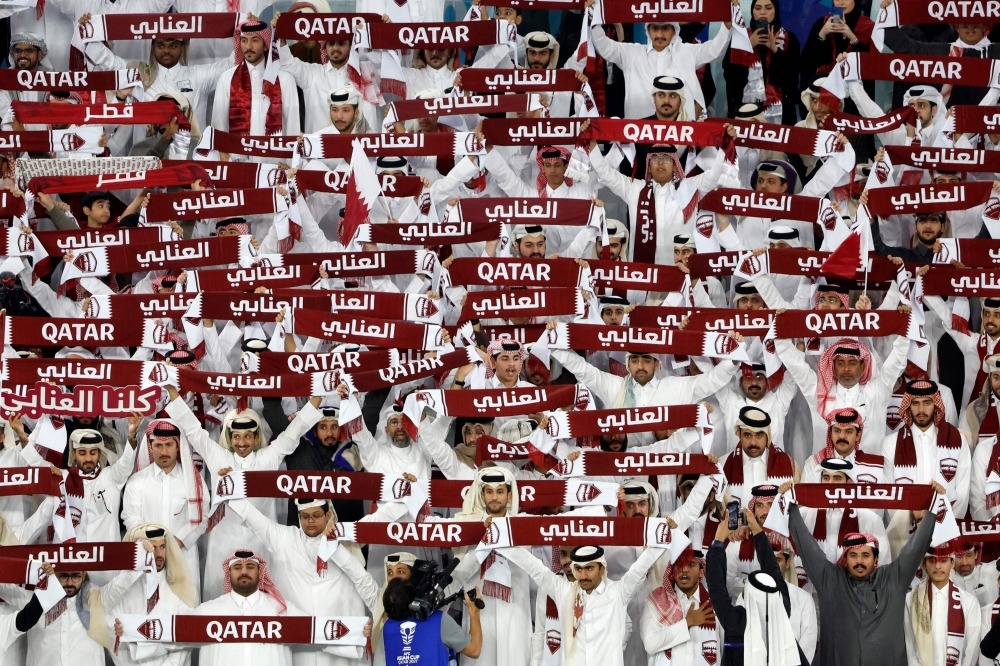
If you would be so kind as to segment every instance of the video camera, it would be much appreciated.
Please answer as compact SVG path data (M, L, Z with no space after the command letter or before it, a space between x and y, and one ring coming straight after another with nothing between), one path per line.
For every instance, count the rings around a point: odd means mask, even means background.
M410 612L417 621L424 621L439 609L448 605L463 595L461 590L451 596L445 597L445 589L453 580L451 575L461 560L453 557L442 571L435 561L417 560L412 569L411 580L416 591L416 595L409 605ZM477 599L474 588L469 594L477 608L482 609L485 605L481 599Z

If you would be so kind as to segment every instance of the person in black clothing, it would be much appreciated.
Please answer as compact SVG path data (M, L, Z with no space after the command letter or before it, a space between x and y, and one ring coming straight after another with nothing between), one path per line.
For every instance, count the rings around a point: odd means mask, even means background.
M981 656L989 660L995 660L1000 654L1000 622L994 621L991 627L982 640L980 644ZM1000 577L1000 560L996 560L996 565L998 577ZM990 618L995 617L995 613L991 613Z
M744 638L748 625L748 611L746 607L734 605L729 595L726 582L726 541L732 534L725 519L718 524L715 538L708 550L707 559L706 584L717 620L722 626L725 637L721 666L742 666L744 662ZM761 578L759 582L774 586L780 595L786 616L780 619L787 622L791 612L791 606L787 584L782 575L769 540L750 509L743 510L752 534L756 556L761 568L759 572L751 574L752 580L756 574L765 574L767 578ZM796 642L799 664L808 665L808 661ZM777 661L773 663L795 664L795 662ZM791 637L791 626L786 629Z
M768 108L780 103L780 123L793 126L798 120L799 88L798 61L800 57L800 44L794 33L782 27L780 3L776 0L754 0L751 9L750 39L754 49L753 64L734 62L732 46L727 52L723 61L723 69L727 86L728 117L733 117L744 102L766 102ZM753 72L753 85L747 90Z
M342 439L339 423L339 409L330 405L321 405L322 419L301 439L297 448L284 459L287 470L357 472L362 470L356 444L348 439ZM272 431L272 438L277 437L287 427L289 420L282 410L280 398L264 399L263 415ZM363 500L332 500L338 519L343 522L355 522L365 516ZM293 526L298 526L298 510L290 498L286 523Z

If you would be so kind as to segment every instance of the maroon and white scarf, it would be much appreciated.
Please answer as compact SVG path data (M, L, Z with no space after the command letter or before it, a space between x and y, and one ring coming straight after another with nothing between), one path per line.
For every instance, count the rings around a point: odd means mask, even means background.
M893 111L883 116L875 118L869 118L838 112L829 114L823 124L823 129L834 131L839 131L847 135L859 135L880 134L905 125L915 125L916 117L915 109L908 106ZM894 146L890 148L898 148Z
M293 39L299 41L348 41L353 40L356 22L370 23L381 21L381 16L374 14L337 13L327 14L285 12L279 18L275 30L275 37L282 39Z
M50 347L81 346L86 348L101 347L144 347L164 349L169 347L166 327L153 320L145 320L140 323L117 317L101 320L71 318L21 317L5 317L5 331L4 338L6 344Z
M609 506L617 503L615 496L617 490L613 484L597 482L582 478L560 479L518 480L517 484L520 496L519 505L520 510L530 510L563 506ZM435 479L431 480L431 503L436 508L455 508L462 507L464 498L471 488L473 481Z
M781 219L818 222L827 209L836 217L836 213L830 208L829 201L823 198L789 194L773 194L765 192L731 188L719 188L708 193L701 198L699 205L700 209L732 216L752 216L770 219Z
M511 225L531 225L596 226L603 220L603 207L595 206L591 201L583 199L539 197L535 198L465 198L460 200L456 206L448 207L447 221L457 221L487 223L503 223Z
M475 319L498 318L512 318L551 317L565 315L582 315L584 311L584 301L579 288L544 288L509 289L469 293L459 319L459 323Z
M949 108L949 114L942 131L946 133L973 134L980 134L995 133L1000 125L1000 106L957 105Z
M737 146L754 148L821 157L834 157L845 164L845 171L854 167L854 151L841 144L835 132L801 127L794 127L734 119L724 121L733 124L737 135L735 141Z
M545 431L552 437L558 439L567 439L581 437L595 437L607 434L650 432L656 430L672 430L697 427L704 428L708 426L708 414L704 405L681 405L621 408L564 412L560 411L548 414L548 425Z
M902 313L892 310L789 310L775 315L773 339L789 339L815 336L836 337L882 337L892 335L900 335L916 340L922 339L919 326L910 313Z
M548 259L496 258L469 258L456 258L446 270L451 284L488 286L495 287L541 287L590 288L587 274L575 260L567 258Z
M586 476L624 476L633 477L661 475L702 474L714 475L720 473L717 465L712 463L707 455L694 453L659 453L643 451L616 453L594 450L585 450L578 461L562 460L558 470L561 475L569 477ZM692 426L702 425L697 418Z
M647 120L628 120L601 118L593 118L587 130L579 137L584 140L610 141L632 144L658 144L704 146L722 146L729 140L722 122L718 121L690 122Z
M463 91L478 94L509 93L545 93L565 91L574 92L581 90L581 84L573 70L567 69L550 69L540 70L518 69L486 69L467 67L460 70Z
M732 275L737 269L746 274L751 275L768 272L785 275L801 275L809 277L827 277L822 266L832 253L797 249L775 249L757 257L750 255L744 251L698 254L692 255L688 263L692 278ZM872 255L869 259L869 283L881 283L894 281L897 274L896 266L886 258Z
M430 377L441 378L453 370L480 359L472 346L462 348L431 358L425 358L364 372L344 373L340 380L347 385L350 392L358 391L363 392L405 383L415 380Z
M435 132L429 133L420 132L414 133L370 134L329 134L321 133L304 135L300 144L295 145L295 155L307 159L351 159L354 141L360 142L365 154L370 158L389 156L403 157L420 156L457 157L485 155L485 148L472 132Z
M795 484L793 496L795 501L803 506L811 507L821 510L836 508L866 508L874 510L924 510L929 507L934 496L931 486L924 484L904 483L897 484L833 484L811 483Z
M223 153L256 157L289 160L293 158L298 137L293 136L249 135L241 135L235 132L228 132L210 127L204 130L201 140L196 148L195 153L202 157L208 156L210 152L215 151Z
M643 327L658 327L677 328L684 318L689 319L685 331L735 331L747 337L764 337L773 323L776 311L772 310L755 310L751 311L731 309L643 306L639 305L629 315L630 326Z
M44 382L37 382L32 388L9 385L0 389L0 405L5 412L36 418L46 415L54 417L80 417L100 415L110 418L125 418L137 412L147 416L155 412L161 391L156 385L143 388L136 386L79 386L71 393L65 392L61 387Z
M576 386L549 386L535 388L447 390L422 390L409 394L404 405L404 426L414 440L417 435L417 427L426 409L430 409L439 415L458 417L475 417L482 418L516 416L552 410L576 404L581 388Z
M301 170L293 177L300 192L312 191L342 194L347 191L347 183L351 175L350 171L335 171ZM401 176L390 174L378 174L382 196L393 198L415 197L420 195L423 189L422 179L418 176Z
M569 324L559 323L549 331L543 341L549 348L594 351L625 351L707 357L724 359L746 356L739 353L740 345L726 333L705 333L695 330L672 330L668 328L656 328L633 326L598 326L590 324Z
M58 496L62 494L59 478L50 473L49 469L44 467L8 467L0 471L0 496L41 495Z
M96 155L105 149L99 145L103 131L101 127L84 126L69 129L49 130L0 131L0 151L7 152L35 152L42 153L65 152L88 152Z
M221 236L190 240L181 240L155 244L118 247L95 247L79 251L71 262L67 262L61 277L60 292L70 281L85 277L104 277L116 274L149 271L179 271L200 267L239 263L244 265L252 261L251 236Z
M584 119L503 119L489 118L483 121L482 130L488 144L496 146L545 146L575 144L580 138L580 128Z
M155 564L152 553L147 552L140 542L88 542L71 544L54 544L0 547L0 557L49 561L60 571L136 571L155 572Z
M504 95L495 94L489 95L447 96L425 99L406 100L393 102L386 111L382 129L387 132L392 131L394 123L421 118L460 115L483 115L495 113L522 113L542 108L536 96L525 94Z
M932 636L933 591L931 581L924 579L912 593L910 613L906 620L911 623L916 651L921 663L933 663L933 648L934 636ZM945 649L948 663L962 664L966 644L965 629L965 618L960 590L953 581L949 580L947 584L947 636L943 637L946 645Z
M154 193L150 195L149 205L144 210L147 223L214 218L239 217L258 214L270 214L287 209L286 199L278 193L277 188L258 188L250 189L216 190Z
M928 212L937 212L953 210L963 210L986 203L990 198L993 191L991 182L959 182L948 184L932 184L875 188L869 191L868 207L871 212L881 217Z
M791 480L794 474L794 463L788 454L770 442L766 450L767 459L766 466L767 482L779 486L786 481ZM730 485L730 493L735 498L749 501L749 489L744 490L744 455L742 447L737 446L734 451L727 455L723 463L723 472Z
M406 224L360 224L353 240L359 242L406 245L432 246L447 245L458 243L472 243L499 240L502 244L505 238L509 244L509 237L504 226L496 223L454 222L415 222Z
M85 71L56 71L40 70L33 71L25 70L5 69L0 72L0 89L22 92L41 91L77 91L118 90L141 85L139 69L130 69L114 71L89 72Z
M119 642L132 643L161 642L166 643L235 644L295 644L365 646L368 639L363 635L368 617L348 617L269 615L265 616L185 615L160 616L126 615L115 618L123 623L123 633Z
M159 14L154 13L118 14L99 14L91 15L89 20L79 25L79 33L83 43L125 40L173 39L187 40L193 37L200 38L216 38L231 37L240 15L238 13L181 13Z
M1000 156L994 151L979 149L971 149L919 146L886 146L887 153L893 164L914 166L920 169L965 172L992 172L1000 170Z
M131 189L139 187L187 187L199 180L206 187L211 186L213 182L208 172L199 164L189 162L158 169L121 173L74 176L41 176L32 178L27 185L28 190L35 193L48 193L87 192L95 190L112 190Z
M203 168L207 173L209 180L216 189L239 189L273 187L286 182L286 173L276 165L245 162L235 162L199 161L195 163L179 160L162 160L163 167L168 168L185 165L189 165Z
M513 517L493 518L489 527L485 529L476 553L481 562L491 550L509 547L539 545L550 546L639 546L669 549L672 561L690 542L680 531L670 529L665 518L654 517L648 518L572 516L548 516L540 517L519 515Z
M936 457L940 471L949 486L953 485L958 469L958 464L962 441L959 431L955 428L942 420L937 426L937 432ZM893 462L895 481L899 483L911 484L916 482L916 471L917 458L914 438L908 423L896 433L896 444Z
M674 266L666 266L646 263L608 260L588 260L595 288L620 289L628 289L657 292L671 292L680 291L684 285L687 276Z
M636 23L659 22L706 22L729 21L731 16L730 6L723 2L691 3L675 0L662 0L658 2L630 3L620 3L613 0L599 0L595 5L595 23Z
M384 23L380 19L365 26L358 36L358 45L362 48L389 50L438 48L453 49L464 49L468 47L515 43L517 39L516 25L503 20L481 21L470 22Z
M433 350L443 349L443 329L437 325L379 319L362 315L348 315L309 310L295 310L294 315L294 333L302 335L307 335L318 339L335 341L339 343L362 344L374 347L391 345L399 348Z
M271 351L262 355L253 355L254 365L248 370L265 374L277 374L291 372L321 372L337 369L353 372L361 372L373 370L395 364L399 361L399 351L392 349L390 350L352 351L321 353L299 352L288 353Z
M72 104L45 102L31 102L13 101L11 107L15 117L29 123L43 118L46 125L167 125L172 119L176 119L181 127L189 129L190 123L175 103L170 101L137 102L130 104Z
M923 276L924 295L976 297L1000 296L1000 270L978 269L963 269L940 265L936 265Z

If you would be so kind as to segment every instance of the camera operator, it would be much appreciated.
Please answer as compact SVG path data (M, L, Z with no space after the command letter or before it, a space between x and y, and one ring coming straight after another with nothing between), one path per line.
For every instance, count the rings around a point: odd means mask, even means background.
M482 634L479 617L479 609L468 593L463 593L470 623L470 635L466 633L449 614L437 609L425 620L419 620L409 606L417 597L417 588L411 580L395 579L388 583L383 598L383 604L387 618L382 631L386 666L448 666L451 651L474 659L478 657L482 646Z

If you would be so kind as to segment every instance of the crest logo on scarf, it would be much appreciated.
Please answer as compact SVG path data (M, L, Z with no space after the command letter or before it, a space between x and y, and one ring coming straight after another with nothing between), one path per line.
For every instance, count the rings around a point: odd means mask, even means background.
M820 218L820 222L827 231L833 231L836 225L838 216L830 206L823 209Z
M465 148L467 153L477 153L483 150L482 142L480 142L473 131L466 134L465 143Z
M551 629L546 632L546 644L551 654L553 654L561 648L561 632L555 629Z
M166 368L163 364L158 363L154 364L147 376L147 379L154 384L159 384L166 381L168 378L168 372ZM88 307L88 316L92 309L95 313L99 312L99 305L94 301L96 300L92 298ZM90 316L98 316L95 314Z
M499 543L501 534L500 533L500 529L495 525L491 523L485 532L482 538L482 543L489 545L494 545Z
M340 382L340 375L339 371L326 371L322 377L322 384L324 391L328 394L334 393Z
M92 22L88 20L79 26L79 31L81 38L88 39L93 37L95 33L94 27Z
M695 223L695 228L700 235L705 238L711 238L714 228L714 216L710 213L705 213L698 216Z
M301 140L299 151L302 157L310 158L312 155L312 142L308 138L304 137Z
M716 353L722 355L731 353L737 349L739 345L733 338L728 335L719 335L715 340L715 347Z
M216 494L219 496L231 496L235 489L235 483L230 476L226 476L219 479Z
M160 640L163 634L163 628L162 621L158 619L151 619L143 622L138 628L139 633L150 640Z
M959 664L960 656L960 652L957 647L952 646L947 648L946 653L946 666L956 666Z
M954 479L957 471L957 460L953 458L946 458L941 461L940 467L942 474L949 483Z
M350 630L345 624L338 620L329 620L325 623L324 630L324 634L327 640L337 640L348 634Z
M658 525L655 532L655 539L658 544L671 544L671 534L669 525L665 522Z
M586 483L582 483L577 487L576 495L578 502L583 503L590 502L600 495L600 491L594 484Z
M72 264L84 272L91 272L95 270L97 262L93 252L85 252L78 255L74 260Z
M392 491L394 499L401 500L402 498L411 496L412 490L411 483L402 477L393 482Z
M996 220L1000 219L1000 199L990 198L986 204L985 215L992 220Z
M564 459L560 461L558 466L559 474L562 476L571 476L574 469L575 463L574 461ZM552 421L550 421L550 426L552 425Z
M702 642L702 653L706 662L713 665L717 663L718 655L718 643L714 640L710 640Z
M34 241L32 235L22 234L18 238L18 245L19 251L24 253L33 252L35 248Z
M890 169L888 165L885 161L877 161L874 167L876 177L879 183L883 184L887 182L890 174Z

